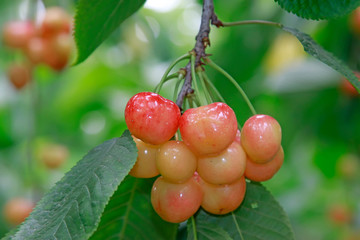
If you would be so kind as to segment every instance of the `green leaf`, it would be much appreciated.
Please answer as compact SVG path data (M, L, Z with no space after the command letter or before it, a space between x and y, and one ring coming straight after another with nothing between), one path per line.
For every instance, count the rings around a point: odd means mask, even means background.
M326 64L346 77L351 83L358 91L360 94L360 82L352 70L345 64L331 53L325 50L318 44L307 34L303 33L296 29L287 27L282 27L283 30L292 34L300 41L303 46L305 51L309 54L322 62Z
M284 211L271 194L260 183L247 183L247 186L245 198L241 206L233 212L225 215L215 215L209 214L203 210L200 210L195 217L195 223L197 235L201 237L205 233L210 234L213 229L207 230L203 226L207 224L221 228L227 232L231 239L258 240L290 240L295 238L289 221ZM189 237L193 237L192 230L188 228Z
M187 240L196 240L194 239L203 240L232 240L232 239L226 231L222 228L214 224L212 224L206 221L202 221L200 220L196 221L196 224L194 224L194 221L192 217L191 219L189 219L187 224L188 236ZM194 233L194 225L197 232L196 234L197 238L195 238Z
M120 186L110 201L105 210L97 230L91 238L93 240L113 239L114 238L119 239L140 240L153 239L160 240L162 239L167 240L176 239L178 224L169 223L161 219L153 209L150 200L150 193L154 179L140 179L129 176Z
M360 0L340 0L342 1L336 0L275 0L282 8L289 12L291 12L302 18L318 20L321 19L327 19L336 18L347 14L360 5Z
M14 235L8 237L8 239L30 240L49 239L88 239L96 229L105 206L119 185L128 173L136 161L137 155L136 147L128 130L121 137L107 141L93 149L54 186L43 198L37 205L35 209Z
M83 62L110 34L126 19L134 13L144 4L145 0L104 0L100 1L96 0L80 0L77 6L77 9L75 17L75 31L74 35L78 53L77 59L75 63L76 64Z

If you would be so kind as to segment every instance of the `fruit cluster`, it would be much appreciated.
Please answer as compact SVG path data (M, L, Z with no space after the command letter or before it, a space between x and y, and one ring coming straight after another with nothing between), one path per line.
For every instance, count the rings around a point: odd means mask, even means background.
M133 177L148 178L160 175L154 183L151 194L151 200L154 210L165 220L171 222L181 222L192 216L200 207L213 214L226 214L239 207L244 198L246 187L245 177L254 181L264 181L269 179L278 171L282 164L284 156L281 144L281 128L275 119L266 115L255 115L246 121L240 135L235 112L225 103L218 102L195 108L188 109L181 115L180 110L175 103L154 93L142 92L132 97L127 104L125 111L125 120L138 148L138 159L130 173ZM180 137L176 133L179 128L182 141L177 140ZM170 140L175 134L176 140Z
M43 20L38 25L31 21L12 21L5 24L3 28L2 38L5 45L11 48L20 50L26 57L27 61L10 65L8 72L9 79L17 89L23 88L31 79L33 66L42 63L57 71L62 70L67 64L69 60L73 46L73 42L71 34L72 19L62 8L56 7L51 7L46 10Z

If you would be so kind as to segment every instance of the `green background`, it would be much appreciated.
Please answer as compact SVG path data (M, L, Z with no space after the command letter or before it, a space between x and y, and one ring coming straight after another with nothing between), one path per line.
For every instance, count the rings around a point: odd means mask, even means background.
M123 114L126 103L131 96L140 91L152 91L170 62L192 49L200 21L201 6L193 1L178 1L177 6L169 11L161 12L145 7L124 22L85 62L57 73L45 66L35 68L33 83L20 91L15 90L6 78L6 69L11 63L25 60L21 53L0 44L0 209L10 198L22 196L38 200L67 171L93 147L111 138L120 136L126 128ZM231 74L242 86L250 98L258 113L268 114L276 118L282 126L283 136L282 144L285 152L285 162L278 174L265 184L288 213L297 239L344 239L360 233L360 207L359 203L360 189L360 98L348 96L340 90L341 76L328 67L311 57L302 54L290 59L276 71L266 67L271 50L284 33L274 27L251 25L219 29L213 27L210 34L211 44L207 51L212 55L211 59ZM360 37L351 31L349 23L351 15L328 21L313 21L301 19L282 10L275 2L266 0L249 1L215 0L215 10L220 20L227 22L248 19L258 19L276 21L310 34L318 43L348 64L353 70L360 70L359 61ZM215 71L206 68L208 74L227 102L236 112L240 124L244 123L251 113L236 89ZM56 170L47 170L36 157L37 150L48 141L68 146L70 157L64 166ZM0 1L0 26L10 20L34 18L37 7L18 1ZM343 175L339 166L350 156L355 156L354 175ZM75 6L73 1L44 1L46 6L60 5L73 15ZM352 217L350 222L340 223L331 214L337 209L345 209ZM12 228L0 215L0 238ZM165 97L172 98L174 84L166 84L161 93ZM185 67L185 61L177 67ZM280 55L271 59L281 59Z

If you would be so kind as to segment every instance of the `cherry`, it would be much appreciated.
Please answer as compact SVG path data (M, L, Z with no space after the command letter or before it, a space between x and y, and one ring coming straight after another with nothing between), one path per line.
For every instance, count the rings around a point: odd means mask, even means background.
M205 210L213 214L225 214L235 210L239 207L243 200L245 195L246 189L246 182L244 177L242 177L231 184L225 185L217 185L208 183L205 181L200 181L201 188L204 193L203 202L202 200L201 207Z
M41 26L41 32L42 36L46 37L50 37L56 35L60 33L70 33L71 29L71 24L72 20L71 18L62 8L58 7L52 7L47 9Z
M29 21L12 21L6 23L3 28L3 38L4 44L10 47L15 48L24 48L29 40L34 36L35 36L36 32L35 27L33 23Z
M180 120L179 128L183 140L193 152L200 156L201 155L216 154L227 148L233 141L236 135L237 129L237 120L234 112L227 104L218 102L207 105L186 110Z
M357 177L359 175L360 165L360 159L354 154L348 153L343 155L339 158L339 159L336 165L336 169L340 176L344 177L349 179Z
M259 182L264 181L266 181L272 178L275 174L281 167L283 163L284 157L284 152L282 147L281 146L277 154L268 162L262 164L254 162L251 158L248 157L246 163L246 167L244 175L248 179Z
M136 144L136 146L138 150L138 155L137 160L135 164L131 170L129 174L132 176L139 178L150 178L159 175L159 172L156 165L156 155L158 150L160 146L158 145L153 145L145 143L139 139L133 136L133 138Z
M347 95L351 97L360 97L360 95L359 93L353 85L344 77L341 80L340 86L340 90L346 95ZM355 73L355 74L358 78L360 82L360 73L358 72Z
M174 136L178 128L180 116L180 109L175 103L155 93L147 92L141 92L132 97L128 102L125 109L125 120L129 130L134 136L149 144L158 145L164 143Z
M167 181L164 177L160 176L154 183L151 193L151 202L154 209L160 217L166 221L174 223L179 223L184 221L191 217L199 208L203 198L203 193L200 186L195 177L190 178L189 180L183 183L174 183Z
M216 184L228 184L233 182L239 179L243 174L245 170L246 162L246 155L240 144L238 142L234 141L230 146L219 154L220 155L200 157L198 161L198 166L197 171L200 176L204 180L209 183Z
M68 158L69 154L68 148L66 146L58 144L48 144L41 149L40 154L40 158L46 167L50 169L54 169L58 168L64 164Z
M7 222L8 222L13 225L17 225L23 222L30 214L35 206L34 202L30 200L22 198L14 198L7 202L4 207L4 216Z
M347 205L338 203L331 206L330 207L328 211L329 219L334 223L338 225L340 225L349 224L353 218L353 214L349 207Z
M182 141L168 141L160 147L158 152L156 161L157 167L161 175L167 180L173 182L178 182L178 183L186 181L193 176L197 166L197 160L195 156Z
M281 143L281 128L279 124L273 117L266 115L254 115L247 120L244 125L242 129L241 136L241 143L245 151L252 161L259 163L264 163L270 160L278 151L280 147Z
M31 66L25 63L20 63L18 64L13 64L9 66L7 73L8 77L10 81L17 90L21 89L27 84L31 81L32 75L32 71Z
M37 64L38 64L44 61L44 58L45 52L49 50L50 49L48 46L48 41L38 37L33 37L35 38L30 39L27 44L24 50L25 54L28 58L34 65Z

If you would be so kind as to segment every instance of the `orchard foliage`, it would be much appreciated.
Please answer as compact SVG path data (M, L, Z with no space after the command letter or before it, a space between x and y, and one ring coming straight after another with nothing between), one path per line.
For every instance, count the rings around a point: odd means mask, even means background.
M359 0L348 0L344 1L332 0L304 0L306 1L300 0L275 0L280 6L288 11L293 13L301 17L308 19L313 19L317 20L322 19L329 19L339 17L347 14L358 6L359 6L360 2Z
M179 110L176 105L171 103L172 110L175 120L169 135L164 136L164 131L156 132L157 125L153 123L137 132L144 124L134 125L135 130L128 124L129 130L134 132L125 131L122 136L107 141L88 152L38 203L28 218L18 227L6 235L4 239L108 239L115 237L121 239L176 239L182 234L191 239L295 239L290 222L283 209L268 190L259 181L268 180L278 171L284 159L284 153L281 143L281 131L279 125L275 126L276 144L270 153L256 162L246 157L245 153L241 153L245 161L250 162L252 170L243 169L243 175L252 181L246 181L246 194L241 196L242 204L234 210L230 209L225 215L218 215L205 207L199 209L202 199L202 193L189 194L189 200L198 202L197 208L191 209L189 217L185 211L190 209L173 209L169 212L163 209L156 209L164 199L162 195L166 195L166 191L156 191L153 184L180 189L184 179L175 179L179 185L163 180L170 168L162 166L154 156L165 151L166 144L179 145L175 140L165 143L176 134L178 124L185 144L197 155L215 154L226 149L232 142L240 146L240 141L247 141L245 135L235 136L237 128L235 113L231 110L229 114L231 119L230 123L220 120L218 124L231 127L225 141L220 141L218 149L213 150L214 142L218 135L206 136L210 140L209 145L204 147L197 139L192 139L194 132L203 130L203 123L198 126L190 121L181 120ZM108 0L104 1L92 0L79 0L77 4L74 27L74 37L77 49L77 57L73 65L81 64L129 17L141 8L146 0ZM306 19L331 19L347 14L360 4L360 0L336 1L309 0L305 1L274 0L284 9ZM275 27L296 37L307 53L345 76L360 93L360 81L348 66L317 43L307 34L279 23L261 21L257 23ZM151 159L153 173L141 179L137 178L144 171L136 160L143 157ZM271 166L273 172L265 179L257 178L256 174L268 163L277 164ZM147 114L150 110L140 113L134 110L135 105L127 108L126 113L132 113L132 122ZM152 109L158 121L165 122L167 116L160 116L169 109ZM205 64L227 75L206 56L202 59ZM183 112L185 117L192 114L207 106L202 106ZM212 83L206 82L206 75L198 70L199 78L205 78L203 89ZM195 56L191 53L180 60L189 59L192 64ZM149 133L155 133L156 137L144 137L147 141L141 142L143 136ZM179 211L177 220L172 220L175 211ZM252 159L262 146L256 146ZM196 167L190 166L188 172L194 172ZM158 134L163 137L160 142L156 142ZM208 188L203 195L216 190ZM197 183L191 183L192 188L198 189ZM164 177L154 179L160 172ZM191 178L192 174L186 174L185 178ZM21 82L14 86L24 86ZM186 224L178 224L187 219ZM217 27L229 27L225 24ZM245 185L243 176L241 184ZM167 101L161 98L161 103Z

